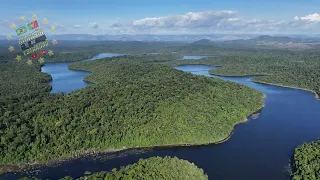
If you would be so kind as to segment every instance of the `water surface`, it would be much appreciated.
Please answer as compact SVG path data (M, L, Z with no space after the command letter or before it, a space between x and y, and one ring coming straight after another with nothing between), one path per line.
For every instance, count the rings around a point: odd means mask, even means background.
M52 80L49 84L53 87L50 93L71 93L72 91L80 89L85 87L91 84L91 83L83 81L83 78L91 74L91 72L80 71L76 70L72 70L68 69L68 66L72 63L70 62L64 62L60 63L47 63L42 67L41 72L43 72L51 75L52 76ZM121 56L124 54L117 54L103 53L88 59L82 61L86 61L94 60L111 57Z
M45 178L57 179L69 175L73 177L78 177L83 175L85 171L95 172L102 171L106 171L137 162L141 158L146 158L154 156L176 156L194 163L201 168L207 173L210 179L229 180L239 179L242 180L285 180L290 178L284 168L289 164L289 160L295 147L303 142L315 140L320 137L320 101L316 100L313 93L300 90L280 87L255 83L250 81L250 77L237 78L231 77L216 77L207 72L215 67L203 65L184 65L176 67L176 69L195 74L237 82L256 89L267 95L265 102L265 107L261 110L258 119L249 118L248 122L243 124L237 125L231 138L222 144L191 147L157 148L144 151L128 151L113 153L100 154L96 156L82 158L62 163L55 167L48 167L36 169L38 173L25 174L17 173L19 174L10 173L0 176L0 178L11 179L16 179L27 175Z
M197 60L208 57L217 57L215 56L202 56L198 55L194 56L188 55L190 56L185 56L181 59L183 60L187 60L190 59Z

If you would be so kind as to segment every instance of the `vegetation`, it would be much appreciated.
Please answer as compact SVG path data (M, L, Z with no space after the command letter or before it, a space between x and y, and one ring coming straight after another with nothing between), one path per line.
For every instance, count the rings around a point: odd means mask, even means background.
M137 163L123 167L118 170L114 169L110 172L104 172L96 173L90 176L84 177L79 178L79 180L88 179L104 179L108 180L125 179L143 179L164 180L175 179L198 180L208 180L208 175L204 174L203 170L199 168L194 164L184 160L180 160L177 158L164 157L164 158L157 157L153 157L146 160L141 159Z
M54 55L50 56L49 55L45 55L44 58L46 62L62 62L73 61L77 61L86 59L90 59L100 53L93 51L91 52L54 52Z
M210 71L211 74L226 76L236 76L259 75L267 75L254 78L253 80L257 82L267 83L308 89L320 94L320 55L312 53L302 52L304 53L283 52L281 53L275 53L271 54L267 53L259 53L255 55L245 56L229 56L213 58L207 58L200 60L187 60L171 62L166 63L173 66L185 64L206 64L216 66L221 66L223 67Z
M52 87L47 83L51 80L51 76L40 72L40 65L29 66L25 64L21 63L14 63L16 64L11 63L11 64L0 65L0 75L1 73L0 80L0 99L10 96L15 95L16 97L20 97L26 95L32 95L36 96L40 93L49 91Z
M76 180L116 180L124 179L122 180L141 179L164 180L178 179L193 180L207 180L208 176L204 173L202 169L197 167L196 165L185 160L181 160L175 157L173 158L167 156L163 158L159 157L152 157L148 159L141 159L136 163L129 165L125 167L122 167L118 170L114 168L111 172L103 172L95 173L91 175L78 178ZM59 180L74 180L72 177L68 176ZM23 178L19 180L41 180L35 178L31 179L27 178Z
M317 141L303 144L299 146L295 149L295 151L293 159L293 172L292 177L293 175L293 180L301 180L303 179L316 180L320 179L320 139Z
M45 62L66 62L77 61L91 58L100 53L96 52L57 52L53 51L54 55L50 56L47 54L43 56ZM25 56L24 57L22 53L14 53L10 54L0 54L0 63L7 63L16 64L17 62L17 60L15 59L17 55L21 55L22 57L22 61L19 63L26 65L28 58L33 60L33 65L38 64L40 64L36 61L39 59L32 59L31 57Z
M136 61L140 61L146 63L154 63L165 62L180 59L184 58L183 57L183 55L176 53L163 53L165 54L156 55L148 54L140 55L136 55L135 58Z
M60 51L62 50L53 51L54 55L50 56L47 54L42 57L45 59L45 62L71 62L84 60L93 58L94 56L99 55L101 51L89 51L82 49L78 52L73 52L72 48L71 50L67 51ZM163 62L182 58L184 57L180 54L176 53L163 53L159 55L157 54L150 54L142 53L134 56L139 57L140 61L148 63L149 62ZM28 57L23 56L22 53L13 53L11 54L0 54L0 63L15 63L17 62L16 57L16 55L21 55L24 61L19 62L22 63L26 63ZM39 63L34 60L34 64L38 64ZM68 47L67 50L69 49Z
M94 55L101 53L110 53L131 54L135 54L133 55L147 53L164 52L168 52L166 51L171 49L167 47L174 47L186 44L187 43L175 42L152 42L130 41L104 41L90 40L86 41L76 40L58 40L58 44L53 46L49 46L47 49L53 50L55 54L56 53L87 53L98 52ZM18 44L11 41L5 40L0 40L0 53L8 53L8 47L12 45L15 49L15 52L21 52L20 48ZM173 51L168 51L170 53Z
M261 99L263 95L257 91L235 83L185 73L160 64L147 63L140 57L127 56L87 62L78 62L71 65L71 69L79 69L94 72L85 79L95 84L69 94L48 94L50 88L45 84L50 76L40 73L38 66L21 66L17 63L9 63L1 64L0 77L9 77L1 80L1 92L0 107L0 162L2 171L8 165L12 165L24 163L42 163L57 159L74 157L92 151L106 151L115 149L132 148L140 146L167 145L202 144L218 142L228 137L235 125L263 106ZM21 70L20 74L16 75L17 71L11 71L15 68Z

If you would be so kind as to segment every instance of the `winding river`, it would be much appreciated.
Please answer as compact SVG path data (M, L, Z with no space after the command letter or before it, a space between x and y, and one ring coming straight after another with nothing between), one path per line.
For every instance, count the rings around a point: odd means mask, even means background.
M0 176L0 179L15 179L25 176L33 176L43 178L57 179L68 175L74 177L78 177L83 175L85 171L95 172L102 171L106 171L137 162L141 158L147 158L153 156L173 156L193 162L207 173L210 179L229 180L239 179L248 180L285 180L290 178L286 170L287 165L295 147L303 142L315 140L320 137L320 101L316 100L313 93L301 90L261 84L255 83L250 81L250 77L217 77L209 74L208 71L216 67L204 65L182 65L174 68L183 71L214 78L220 78L240 83L258 90L268 96L265 100L265 106L260 112L258 118L254 118L250 117L247 123L237 125L231 138L222 144L191 147L158 148L139 150L130 150L113 153L105 153L64 162L54 167L45 167L24 173L8 173ZM89 85L81 80L90 73L86 72L67 70L68 63L53 63L44 65L42 71L51 74L53 78L51 84L53 88L51 93L56 93L61 92L66 93ZM109 55L105 54L92 58L95 59L107 56L111 57L117 55Z

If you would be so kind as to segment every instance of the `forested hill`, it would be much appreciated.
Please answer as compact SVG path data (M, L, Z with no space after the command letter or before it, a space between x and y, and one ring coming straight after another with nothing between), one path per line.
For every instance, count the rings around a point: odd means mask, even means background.
M7 172L10 165L14 165L26 163L41 163L59 159L74 157L92 151L106 151L141 146L196 144L202 144L218 142L228 137L235 124L243 121L247 116L261 108L263 105L261 93L253 89L235 83L193 75L179 71L164 65L149 63L139 57L127 56L87 62L80 62L72 64L70 68L86 70L94 73L85 79L95 83L90 86L76 91L70 94L48 94L47 86L43 86L43 80L47 81L47 76L39 75L39 70L36 66L21 68L28 75L14 76L16 72L10 70L20 65L0 64L1 68L0 77L8 77L9 79L1 81L1 91L9 92L13 89L20 93L6 94L7 98L1 98L0 117L0 169ZM35 85L29 86L23 86L17 82L21 82L20 78ZM33 95L38 92L38 96Z
M202 169L191 163L185 160L181 160L175 157L171 158L167 156L163 158L158 157L154 157L147 159L141 159L136 163L129 165L125 167L122 167L118 170L114 168L112 171L108 172L105 171L93 174L74 179L72 177L68 176L61 179L60 180L105 180L118 180L122 179L126 180L127 179L136 180L140 179L155 180L174 180L178 179L191 180L208 180L208 176L204 173ZM42 180L35 178L23 178L19 180Z
M295 152L293 158L293 171L292 176L293 174L293 180L300 180L305 179L316 180L320 179L320 139L317 141L303 144L299 146L295 149Z
M200 60L188 60L169 62L167 64L172 66L186 64L206 64L216 66L221 66L223 67L210 71L211 74L225 76L236 76L259 75L265 75L267 76L253 78L253 80L258 82L267 83L285 86L295 87L308 89L313 91L320 95L320 55L306 52L300 53L278 52L273 54L267 53L263 53L247 56L228 56L212 58L207 58Z

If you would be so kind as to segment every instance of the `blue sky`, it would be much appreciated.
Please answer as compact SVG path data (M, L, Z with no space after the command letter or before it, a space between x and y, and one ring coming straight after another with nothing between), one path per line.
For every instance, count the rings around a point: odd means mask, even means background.
M209 33L316 33L320 30L320 1L312 0L280 0L276 1L266 0L225 0L221 1L207 0L118 0L111 1L103 0L59 0L51 1L34 0L29 1L15 0L16 1L3 0L0 9L0 34L7 34L11 32L10 24L15 23L19 26L23 22L19 21L19 16L25 16L30 19L33 13L37 15L40 22L45 16L49 21L50 26L55 26L58 34L72 33L101 34L177 34L182 33L186 34Z

